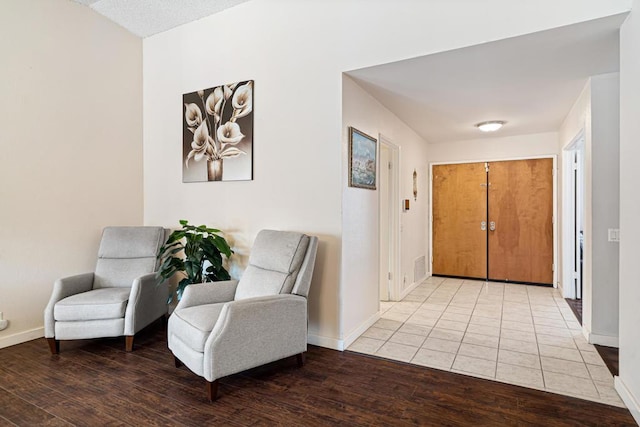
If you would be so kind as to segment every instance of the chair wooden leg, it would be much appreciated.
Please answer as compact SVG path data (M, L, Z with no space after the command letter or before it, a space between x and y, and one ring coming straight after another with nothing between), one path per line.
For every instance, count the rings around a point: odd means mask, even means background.
M215 380L211 382L207 380L206 385L207 395L209 402L213 402L217 399L218 387L218 379Z
M59 340L57 340L54 338L47 338L48 345L52 355L60 354L59 353Z
M133 350L134 336L132 335L130 336L125 336L126 347L126 351L128 352L132 352Z
M174 364L176 368L180 368L183 364L178 358L174 356Z
M298 367L303 367L303 366L305 362L305 352L296 355L296 357Z

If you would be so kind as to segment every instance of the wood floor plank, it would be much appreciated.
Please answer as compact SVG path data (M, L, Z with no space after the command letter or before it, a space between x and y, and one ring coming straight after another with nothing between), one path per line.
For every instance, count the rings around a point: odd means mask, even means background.
M298 368L293 357L220 380L220 398L214 403L207 402L203 380L184 367L174 368L172 354L167 350L165 326L160 323L145 330L132 353L126 353L120 339L91 340L63 343L60 356L50 356L45 340L41 339L0 350L0 426L67 425L89 426L160 425L192 426L213 425L248 426L274 425L319 426L333 425L376 426L440 425L509 426L532 425L559 426L636 425L627 410L574 398L348 352L341 352L310 346L304 367Z
M53 366L42 365L26 359L21 369L30 373L30 376L41 382L62 393L67 393L68 398L79 399L84 404L90 405L103 413L118 413L118 419L131 424L143 422L147 425L166 425L171 421L155 411L152 407L146 407L138 403L137 396L131 396L129 387L122 387L123 383L117 381L117 377L113 378L75 362L73 359L66 359L59 356L52 356L51 361Z
M68 397L63 393L58 392L50 388L45 385L23 375L20 375L10 371L5 367L0 365L0 386L18 397L35 405L41 407L47 403L53 401L64 400Z
M84 403L74 399L68 399L64 400L55 400L48 402L43 406L46 411L75 426L91 427L95 426L110 427L126 427L127 424L105 413L98 410L88 403Z
M18 425L16 424L11 422L6 419L0 415L0 427L14 427Z
M0 416L5 419L17 425L34 426L38 425L55 426L68 426L69 424L40 408L22 399L0 387Z

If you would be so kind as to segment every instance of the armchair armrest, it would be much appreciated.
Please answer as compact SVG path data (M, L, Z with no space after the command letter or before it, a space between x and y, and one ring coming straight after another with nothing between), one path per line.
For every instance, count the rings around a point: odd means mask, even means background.
M55 332L54 306L58 302L66 297L91 290L93 285L94 273L87 273L73 276L71 276L59 279L54 282L53 290L49 301L44 311L44 320L45 338L54 338Z
M176 308L177 309L200 305L227 302L234 300L238 280L229 280L227 281L211 282L199 284L194 284L186 286L182 298Z
M125 313L125 318L124 335L133 335L146 326L167 313L168 286L165 281L158 280L155 273L150 273L145 275L138 277L133 281L130 294Z
M204 366L204 377L209 381L306 351L307 345L307 299L290 293L270 296L245 299L226 303L205 345Z

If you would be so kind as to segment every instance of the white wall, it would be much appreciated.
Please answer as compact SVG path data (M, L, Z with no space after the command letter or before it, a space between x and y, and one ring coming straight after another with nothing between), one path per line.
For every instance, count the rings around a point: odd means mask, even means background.
M618 286L619 243L608 242L608 228L619 228L620 181L619 176L619 77L618 72L592 77L566 117L560 130L560 146L564 147L571 143L580 132L584 132L585 144L585 159L584 163L585 185L585 205L583 291L583 328L590 342L611 346L618 346Z
M361 0L310 2L287 0L255 0L144 40L144 123L145 223L173 226L182 218L221 227L229 232L239 251L239 266L234 274L240 274L244 257L258 230L267 227L299 230L320 235L320 252L310 297L310 331L312 342L338 348L345 331L339 320L361 303L342 291L351 284L341 282L343 153L342 148L342 73L349 70L510 37L625 12L629 6L629 0L567 0L560 3L554 0L542 0L528 6L508 0L486 0L482 2L466 2L463 9L455 2L418 2L411 0L376 2ZM254 182L183 184L181 178L181 95L194 90L247 79L255 79L255 130Z
M619 286L619 243L608 241L608 229L619 229L620 179L619 171L620 157L620 120L619 73L591 77L592 192L592 241L593 245L592 284L592 321L591 326L592 342L612 346L618 346Z
M541 133L503 137L498 136L487 138L481 138L469 140L433 143L429 145L429 163L455 162L469 162L538 157L558 154L557 140L558 136L556 132Z
M401 199L410 199L410 210L401 214L400 219L402 226L400 254L401 258L399 277L402 290L413 284L413 261L420 256L427 256L426 229L428 213L428 194L426 184L427 143L402 121L370 95L348 76L343 76L342 124L343 178L342 217L342 269L341 276L343 301L359 301L345 311L342 320L343 337L346 346L357 336L368 320L377 314L379 307L379 217L379 192L356 188L348 187L348 127L352 126L379 140L380 133L400 148L400 198L395 202L399 209ZM419 177L417 201L413 197L413 172L415 168Z
M0 143L0 310L10 322L10 328L0 332L0 348L42 336L43 312L55 278L93 270L101 230L105 225L142 224L142 45L140 40L86 7L67 0L2 0L0 5Z
M638 273L638 259L640 252L640 199L638 195L638 184L640 180L640 168L637 163L640 158L640 93L640 56L637 51L640 44L640 0L633 0L633 10L621 29L620 64L620 221L621 232L620 253L620 328L619 332L620 352L620 374L616 381L616 387L637 421L640 425L640 311L640 277Z

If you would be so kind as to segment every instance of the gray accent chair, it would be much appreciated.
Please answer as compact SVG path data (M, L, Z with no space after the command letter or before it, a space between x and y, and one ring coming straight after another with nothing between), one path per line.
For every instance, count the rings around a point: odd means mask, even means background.
M239 282L235 280L186 286L182 299L168 320L168 346L174 355L176 367L184 364L192 371L206 380L208 398L211 402L217 398L218 379L233 374L291 356L297 355L298 366L302 366L307 348L307 299L315 262L318 238L294 232L263 230L258 234L250 254L249 263Z
M159 285L155 275L157 264L156 255L165 238L165 230L161 227L106 227L103 231L95 272L63 278L56 281L49 302L44 311L44 324L45 334L52 354L59 354L59 340L70 340L126 336L126 351L132 351L134 335L150 323L167 314L168 286Z

